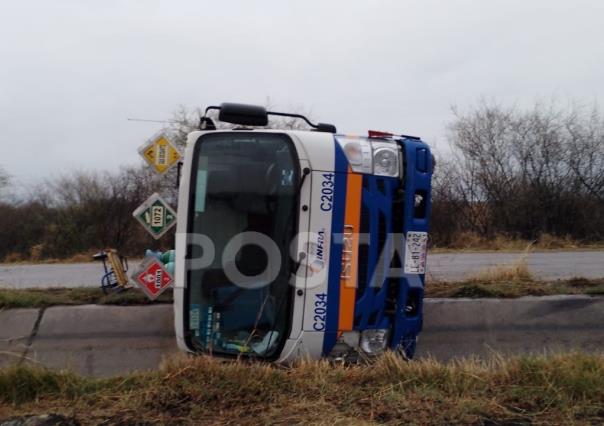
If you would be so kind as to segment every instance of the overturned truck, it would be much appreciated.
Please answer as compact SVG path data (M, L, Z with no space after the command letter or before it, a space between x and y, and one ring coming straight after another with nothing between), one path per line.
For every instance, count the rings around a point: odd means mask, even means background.
M263 107L237 104L208 107L198 130L189 134L180 181L176 246L175 285L175 328L180 349L223 357L241 357L286 363L301 358L322 358L346 360L375 356L389 348L411 358L421 329L433 159L429 147L417 137L372 131L366 136L339 135L332 124L314 124L302 115L266 111ZM270 116L288 116L306 121L311 131L267 129ZM219 130L207 113L218 109L218 121L231 123L231 129Z

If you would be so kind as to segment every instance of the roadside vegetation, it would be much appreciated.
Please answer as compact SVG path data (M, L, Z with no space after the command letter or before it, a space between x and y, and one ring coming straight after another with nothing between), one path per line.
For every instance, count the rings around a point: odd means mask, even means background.
M473 233L464 233L459 236L454 244L446 247L436 246L429 247L429 254L471 252L514 252L512 253L531 251L588 251L592 250L599 251L604 250L604 242L583 242L567 237L556 237L549 234L542 234L538 240L513 239L502 235L497 235L490 240ZM25 257L15 253L7 255L0 263L17 264L68 264L93 262L93 255L99 251L92 250L87 252L74 254L68 257L61 258L51 257ZM132 263L137 262L145 252L141 246L141 251L133 253L135 257L128 259ZM167 246L157 246L164 249L170 248L166 245Z
M531 247L527 247L522 256L515 262L485 269L462 281L456 282L438 281L427 279L425 290L425 297L436 298L516 298L526 296L574 295L581 294L595 296L604 295L604 278L596 279L588 279L579 277L563 280L547 281L535 279L529 270L527 259ZM0 289L0 309L27 308L40 308L53 306L90 304L126 306L131 305L144 305L156 303L173 303L172 290L168 289L155 301L150 301L138 288L130 288L119 293L104 294L100 288L51 288L49 289Z
M516 298L526 296L577 295L604 296L604 278L598 279L573 278L568 280L544 281L503 276L496 280L486 275L459 282L428 281L425 290L425 297L432 298ZM89 304L127 306L133 305L164 304L173 302L172 293L170 289L165 292L155 301L151 301L140 291L133 289L124 292L106 295L98 288L53 288L51 289L25 289L21 290L7 289L0 289L0 309L33 308L39 308L55 306L67 306Z
M453 108L454 119L449 124L448 139L452 154L438 158L433 181L433 205L431 224L433 246L457 249L491 246L506 246L508 241L528 241L542 247L599 244L604 240L604 121L604 116L597 106L589 107L578 102L564 106L556 102L536 102L532 108L507 107L494 100L483 100L469 108Z
M99 251L91 251L84 253L75 254L68 257L62 258L44 257L46 258L32 257L23 257L15 253L6 256L1 263L15 265L24 264L22 265L31 264L66 264L83 263L94 262L93 255ZM101 264L99 261L99 267Z
M531 108L522 109L503 106L494 101L482 101L472 107L454 110L447 137L451 150L447 157L437 157L432 193L431 246L437 250L522 250L528 243L539 249L604 248L604 117L597 107L587 108L578 103L566 107L554 102L538 102ZM160 192L172 205L176 205L178 194L174 187L176 170L170 171L167 177L157 178L147 166L123 168L114 172L98 173L77 171L51 179L26 194L16 195L10 191L17 183L0 168L0 261L11 262L61 260L80 255L86 258L100 249L111 247L130 257L141 257L146 249L170 249L173 242L173 231L157 243L131 218L132 211L154 192ZM177 144L182 145L187 133L197 127L199 112L182 110L175 112L169 132ZM284 121L276 125L282 128L292 128L296 123Z
M389 353L370 364L344 366L321 362L307 362L288 368L238 362L222 362L204 357L172 359L157 371L107 379L90 379L68 372L55 372L35 367L21 366L0 370L0 419L21 415L58 413L83 424L205 424L237 425L274 424L475 424L504 425L553 424L599 424L604 421L604 356L572 353L546 356L453 361L445 364L430 359L407 362Z
M425 297L436 298L515 298L529 296L574 295L584 295L597 296L604 295L604 279L596 279L574 278L567 280L548 281L507 279L495 280L474 278L461 282L430 282L426 283Z
M151 301L140 291L136 289L130 289L124 292L105 295L100 288L52 288L50 289L25 289L21 290L9 289L0 289L0 309L27 308L39 308L55 306L64 306L90 304L127 306L130 305L145 305L155 303L172 303L172 293L171 289L166 290L156 301Z
M534 251L542 251L559 250L563 251L584 250L604 250L604 241L591 241L591 242L576 240L569 236L557 236L546 233L539 235L536 239L532 240L511 237L501 234L497 234L491 237L485 237L473 232L461 232L456 236L454 241L445 246L433 245L430 249L430 253L465 252L521 252L529 250Z
M604 295L604 278L596 279L589 279L578 277L565 280L546 281L535 279L529 270L527 260L528 251L525 251L525 255L514 263L488 268L465 280L457 282L435 281L427 281L425 292L425 297L468 298L514 298L528 296L570 295L576 294L593 295Z

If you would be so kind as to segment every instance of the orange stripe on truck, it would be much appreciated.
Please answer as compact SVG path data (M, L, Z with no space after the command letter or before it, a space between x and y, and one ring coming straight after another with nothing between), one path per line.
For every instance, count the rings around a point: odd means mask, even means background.
M352 173L350 168L347 175L346 197L344 223L344 230L342 256L342 269L340 277L340 297L338 331L349 331L353 330L355 298L357 283L358 259L359 234L360 220L362 185L363 175Z

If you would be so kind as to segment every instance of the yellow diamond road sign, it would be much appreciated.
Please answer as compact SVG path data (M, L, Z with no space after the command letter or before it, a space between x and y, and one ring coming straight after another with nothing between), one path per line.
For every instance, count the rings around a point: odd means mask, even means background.
M159 134L143 145L139 150L140 154L154 170L160 174L164 174L166 172L172 167L178 163L181 158L181 154L165 134Z

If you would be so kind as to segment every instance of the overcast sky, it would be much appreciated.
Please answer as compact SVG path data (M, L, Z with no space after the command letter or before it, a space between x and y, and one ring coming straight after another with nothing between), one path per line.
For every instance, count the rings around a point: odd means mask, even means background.
M280 106L298 105L311 112L316 121L332 122L345 133L365 133L367 129L390 130L418 135L442 149L451 105L468 106L484 95L510 104L529 105L538 97L578 98L591 102L604 97L604 1L518 0L274 1L81 1L56 1L0 0L0 163L13 177L14 182L27 184L74 169L116 169L119 165L138 163L137 147L162 125L128 122L127 117L165 119L181 104L191 108L228 101L264 103L267 96Z

